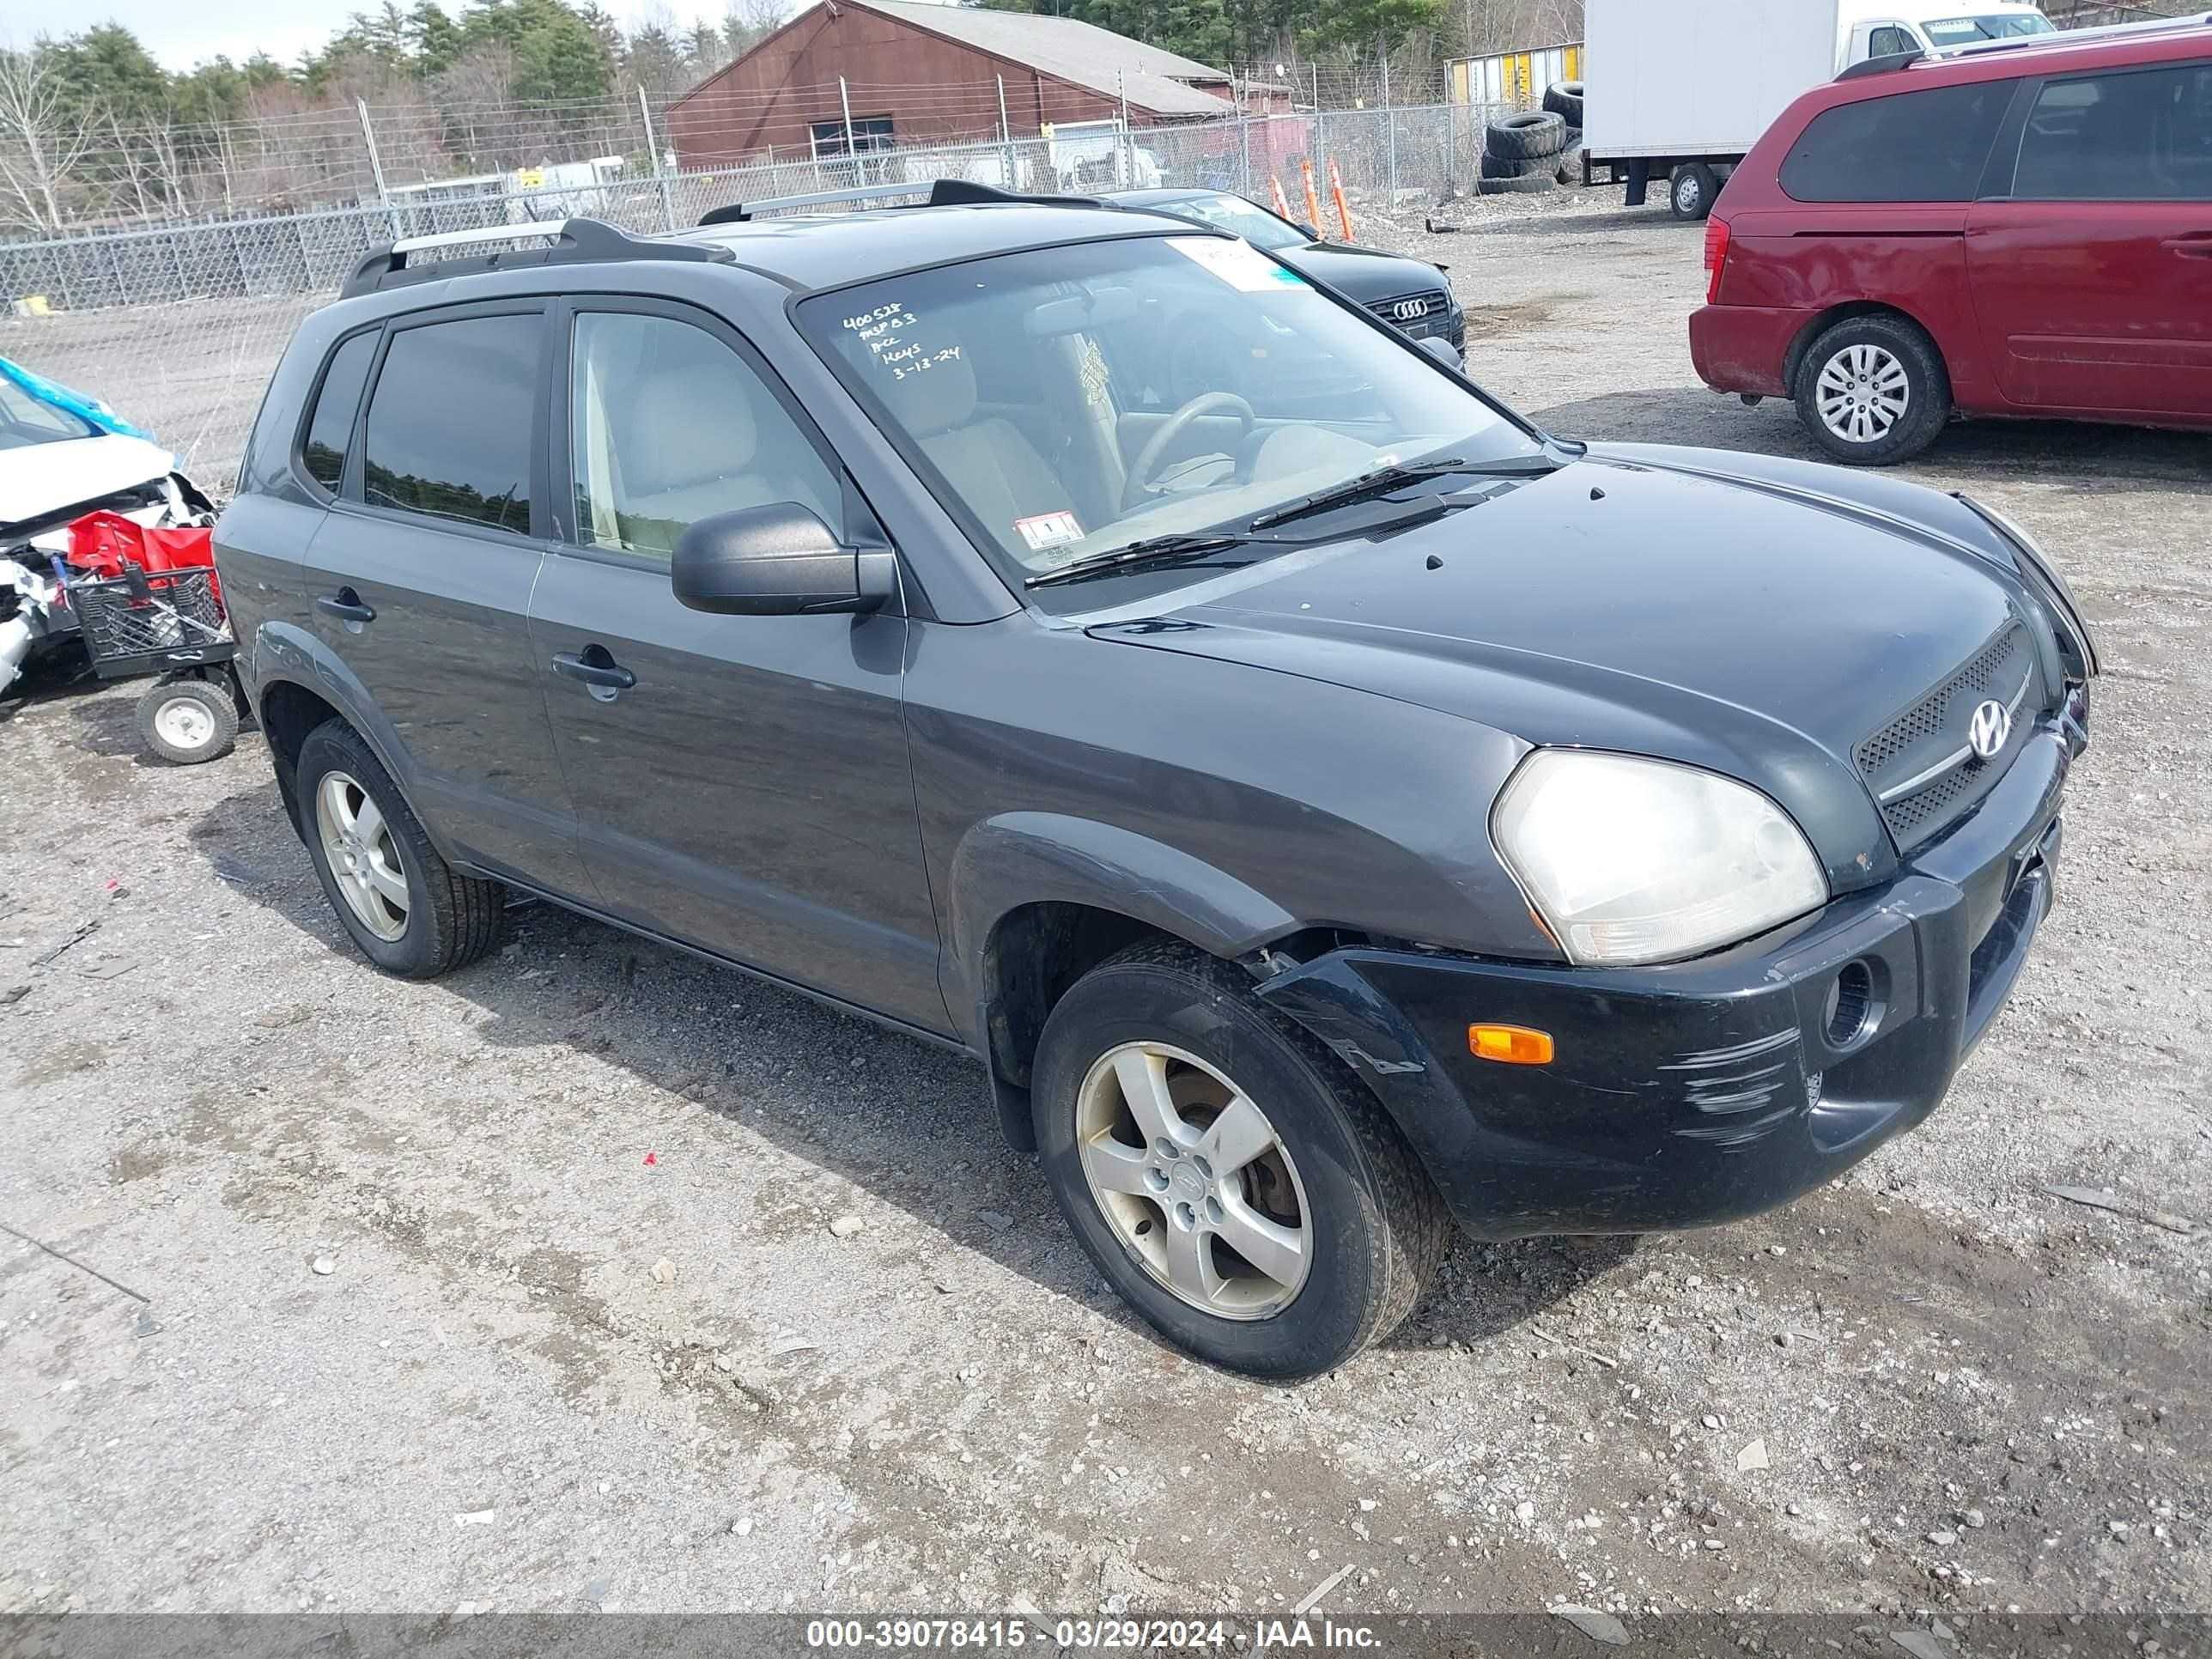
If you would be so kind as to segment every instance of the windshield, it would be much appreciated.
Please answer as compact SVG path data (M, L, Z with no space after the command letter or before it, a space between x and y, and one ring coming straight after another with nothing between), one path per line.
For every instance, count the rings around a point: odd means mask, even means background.
M1285 504L1385 467L1447 456L1476 463L1542 456L1536 441L1437 363L1244 243L1213 235L1167 235L1030 250L870 283L805 301L796 310L800 326L1015 586L1076 561L1166 535L1250 526Z
M1166 214L1197 221L1224 229L1263 249L1272 251L1305 244L1311 240L1302 230L1242 198L1223 193L1212 193L1170 202L1141 204Z
M0 449L100 436L92 423L64 409L35 399L10 380L0 379Z
M1940 49L1987 40L2020 38L2055 32L2055 26L2039 13L2009 13L1992 15L1963 16L1925 22L1921 26L1932 44Z

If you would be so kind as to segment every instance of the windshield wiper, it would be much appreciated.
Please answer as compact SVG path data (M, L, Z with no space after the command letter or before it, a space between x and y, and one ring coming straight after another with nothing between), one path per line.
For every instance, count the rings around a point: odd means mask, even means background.
M1384 467L1260 514L1249 522L1250 530L1265 529L1382 495L1407 485L1437 477L1462 474L1506 477L1540 476L1559 470L1560 464L1547 456L1534 456L1475 463L1456 458Z
M1231 532L1182 532L1146 538L1112 550L1079 559L1060 568L1026 578L1024 586L1033 589L1071 582L1146 565L1170 565L1193 562L1206 555L1246 544L1273 542L1276 539Z

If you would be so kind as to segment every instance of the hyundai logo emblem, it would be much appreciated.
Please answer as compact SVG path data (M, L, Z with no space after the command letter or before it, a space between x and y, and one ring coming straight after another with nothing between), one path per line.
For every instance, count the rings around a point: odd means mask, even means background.
M1994 700L1982 702L1974 710L1968 730L1969 744L1973 754L1981 761L1991 760L2003 750L2009 735L2011 715L2003 704Z
M1425 316L1429 309L1429 301L1425 298L1413 298L1398 301L1393 308L1393 316L1398 322L1408 322L1417 320Z

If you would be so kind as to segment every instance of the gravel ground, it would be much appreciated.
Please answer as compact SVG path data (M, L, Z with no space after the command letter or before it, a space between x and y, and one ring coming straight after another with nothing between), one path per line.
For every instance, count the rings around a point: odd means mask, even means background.
M1302 1389L1263 1389L1189 1364L1131 1321L1066 1237L1037 1174L1000 1143L979 1072L963 1061L553 909L526 908L499 957L432 986L380 978L340 940L252 734L222 763L173 771L140 757L128 689L46 690L0 710L0 1611L237 1609L1288 1609L1340 1572L1322 1610L2212 1610L2207 1325L2212 1324L2206 943L2212 928L2212 587L2205 439L2078 427L1955 430L1914 474L1979 493L2042 536L2103 632L2095 746L2075 775L2061 900L2011 1004L1936 1118L1832 1186L1771 1217L1695 1236L1459 1247L1427 1303L1388 1346ZM1681 323L1701 291L1698 232L1591 196L1453 210L1462 234L1408 239L1454 268L1478 377L1562 432L1808 453L1786 407L1747 409L1696 384ZM2055 1185L2105 1190L2115 1211L2053 1200Z

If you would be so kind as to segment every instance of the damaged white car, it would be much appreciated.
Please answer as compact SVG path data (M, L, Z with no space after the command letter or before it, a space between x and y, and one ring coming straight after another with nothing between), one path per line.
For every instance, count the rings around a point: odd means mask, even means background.
M144 438L107 431L70 408L43 400L13 380L0 375L0 694L3 694L31 658L74 642L78 623L66 603L62 563L72 521L94 510L111 510L149 528L211 523L212 505L181 472L168 452Z

